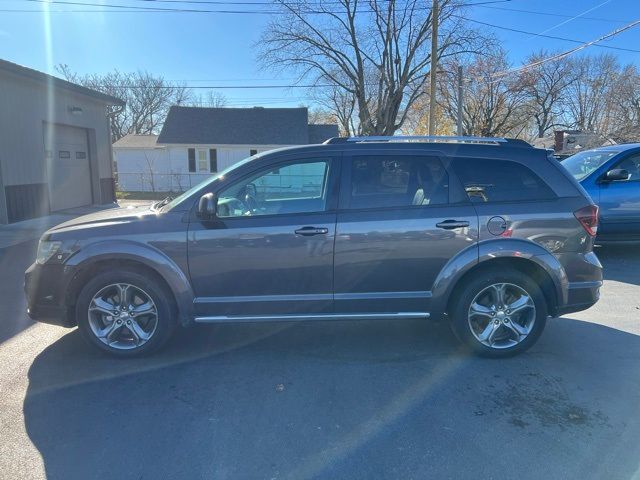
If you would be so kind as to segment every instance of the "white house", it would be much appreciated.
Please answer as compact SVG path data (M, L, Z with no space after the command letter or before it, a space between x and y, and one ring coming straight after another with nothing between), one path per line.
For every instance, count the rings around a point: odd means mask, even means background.
M113 144L113 149L116 165L119 189L123 191L184 191L212 174L256 153L279 147L320 143L329 138L338 136L338 125L309 125L307 108L207 108L174 106L170 110L159 136L129 134Z

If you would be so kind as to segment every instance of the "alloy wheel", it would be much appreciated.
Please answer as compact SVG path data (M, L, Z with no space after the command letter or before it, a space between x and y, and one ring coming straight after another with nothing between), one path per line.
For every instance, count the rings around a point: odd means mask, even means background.
M468 323L472 333L479 342L488 347L495 349L503 349L515 346L520 343L529 335L533 328L536 316L535 304L530 294L520 286L509 283L496 283L485 288L476 295L471 303L468 313Z
M123 283L116 283L104 287L95 294L89 304L88 313L89 325L94 335L103 343L115 349L126 350L137 348L148 342L155 332L158 324L158 312L155 304L150 296L145 291L134 285Z

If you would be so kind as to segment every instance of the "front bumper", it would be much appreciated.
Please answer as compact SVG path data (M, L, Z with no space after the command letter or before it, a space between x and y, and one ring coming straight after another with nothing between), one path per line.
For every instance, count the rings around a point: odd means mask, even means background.
M42 265L34 263L26 270L24 288L27 301L27 313L34 320L41 322L67 327L72 327L76 324L74 316L67 306L65 295L67 282L65 282L66 274L64 266L60 264L48 265Z

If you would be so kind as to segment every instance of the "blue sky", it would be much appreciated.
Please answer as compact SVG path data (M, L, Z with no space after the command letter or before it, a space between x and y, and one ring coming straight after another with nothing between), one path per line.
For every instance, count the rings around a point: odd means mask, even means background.
M0 11L0 58L48 72L58 63L65 63L80 73L104 72L117 68L122 71L147 70L171 80L185 80L190 85L287 84L293 78L261 71L256 61L254 46L270 16L249 14L155 13L52 13L48 17L43 13L9 13ZM473 7L469 11L469 18L506 27L588 41L640 17L640 0L512 0L508 2ZM295 106L304 102L304 90L221 90L232 106ZM528 53L540 49L568 49L576 44L485 27L492 30L502 42L514 64L520 63ZM640 50L640 26L608 41L606 45ZM43 11L44 5L23 0L0 0L0 9L23 9ZM590 47L589 52L614 52L623 63L640 63L640 54ZM102 3L150 6L139 0L102 0ZM572 16L591 9L583 16L570 21L565 17L521 12L520 10ZM193 8L243 8L237 6L187 5ZM89 9L89 7L55 5L51 9ZM161 7L176 8L183 6L169 3ZM100 0L76 0L99 4Z

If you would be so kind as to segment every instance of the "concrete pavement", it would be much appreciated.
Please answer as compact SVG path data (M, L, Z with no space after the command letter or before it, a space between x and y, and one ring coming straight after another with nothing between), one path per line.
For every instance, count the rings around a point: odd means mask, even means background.
M226 479L515 478L640 479L640 248L611 248L597 252L605 266L606 279L601 302L590 310L551 321L538 344L527 354L507 360L485 360L463 354L446 327L422 321L337 322L333 323L203 326L184 331L160 354L139 360L114 360L86 347L75 331L30 322L24 313L22 273L35 254L35 240L1 249L0 326L0 478L105 479L213 478Z

